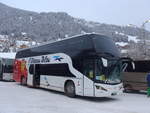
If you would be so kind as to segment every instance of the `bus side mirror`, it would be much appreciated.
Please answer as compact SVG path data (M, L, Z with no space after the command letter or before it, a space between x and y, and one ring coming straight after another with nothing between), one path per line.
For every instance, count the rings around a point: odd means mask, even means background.
M105 67L109 66L108 65L108 60L104 58L101 58L104 68Z

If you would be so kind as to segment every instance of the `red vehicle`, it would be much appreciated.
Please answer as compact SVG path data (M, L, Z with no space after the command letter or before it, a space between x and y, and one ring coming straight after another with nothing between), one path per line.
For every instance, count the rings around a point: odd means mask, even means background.
M13 80L17 81L15 82L19 82L23 85L26 85L27 81L27 74L26 61L22 60L15 60L14 65L14 69L13 73L14 71L13 76Z

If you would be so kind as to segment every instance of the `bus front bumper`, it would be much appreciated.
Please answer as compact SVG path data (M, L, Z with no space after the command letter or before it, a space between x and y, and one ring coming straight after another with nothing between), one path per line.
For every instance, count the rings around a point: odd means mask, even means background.
M95 97L107 97L117 95L119 95L123 93L123 84L122 83L120 84L115 85L101 84L95 83L94 87L95 91Z

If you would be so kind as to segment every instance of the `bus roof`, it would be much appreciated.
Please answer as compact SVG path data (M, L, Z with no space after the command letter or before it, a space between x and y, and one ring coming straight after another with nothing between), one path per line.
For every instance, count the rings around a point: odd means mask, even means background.
M113 56L120 56L120 54L117 48L111 38L108 37L103 35L97 34L93 34L87 34L76 36L69 38L58 41L48 43L38 46L21 50L17 52L16 57L17 58L22 58L36 56L44 55L49 54L60 53L64 53L70 56L71 57L76 57L83 56L87 55L84 53L89 53L93 52L98 53L109 53Z
M24 50L33 48L42 46L47 44L56 43L54 42L59 42L70 39L78 37L81 37L85 35L92 35L93 34L97 35L101 35L103 34L95 33L86 33L84 34L80 34L69 37L58 40L49 41L41 44L39 45L34 45L28 48L25 48L18 50L18 52Z

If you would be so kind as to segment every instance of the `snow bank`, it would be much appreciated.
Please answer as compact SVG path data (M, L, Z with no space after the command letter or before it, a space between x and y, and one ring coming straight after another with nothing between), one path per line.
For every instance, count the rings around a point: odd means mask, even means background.
M128 53L128 50L121 50L121 53Z
M136 38L138 37L136 36L126 35L128 36L128 40L129 42L132 41L136 43L141 40Z
M115 44L123 47L124 46L128 45L128 43L124 42L116 42Z
M136 43L141 40L136 38L138 37L136 36L127 35L121 32L115 31L115 34L118 34L123 36L127 36L128 38L129 43L130 41L134 41Z
M118 34L124 36L125 34L121 32L115 31L115 34Z

